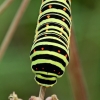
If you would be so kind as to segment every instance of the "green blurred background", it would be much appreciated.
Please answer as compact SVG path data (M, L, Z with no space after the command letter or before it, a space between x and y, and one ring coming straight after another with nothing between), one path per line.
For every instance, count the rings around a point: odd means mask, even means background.
M36 23L38 15L39 7L41 3L41 0L31 0L31 1L23 17L20 22L13 38L5 54L5 55L0 63L0 100L7 100L9 94L13 92L11 91L16 91L19 97L20 97L25 100L29 100L27 99L33 94L38 96L39 86L35 83L34 78L34 74L32 73L30 65L31 63L29 59L29 54L34 36L35 26L36 28ZM100 1L98 0L72 0L72 5L73 25L78 49L81 62L84 76L86 81L87 88L89 95L90 100L99 100L100 96L100 70L99 66L100 56L100 38L99 40L100 34ZM60 79L59 79L57 84L52 88L48 89L46 93L47 96L52 94L55 93L57 94L60 100L65 100L65 98L67 98L66 100L73 100L73 97L70 83L67 70L66 69L66 74ZM5 11L1 16L0 14L0 44L1 44L4 37L18 8L19 7L22 0L14 0L14 1ZM0 0L0 4L2 4L4 0Z

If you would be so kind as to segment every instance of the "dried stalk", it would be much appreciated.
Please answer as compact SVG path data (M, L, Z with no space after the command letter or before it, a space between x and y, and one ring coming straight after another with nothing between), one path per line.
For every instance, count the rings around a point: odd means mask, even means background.
M11 40L18 25L27 7L30 1L31 0L22 0L22 2L13 20L9 28L7 33L6 34L6 35L1 45L0 52L0 60L1 60L9 44Z
M5 0L1 6L0 7L0 13L1 15L4 11L14 0Z
M44 100L46 89L46 87L42 86L40 87L39 98L41 98L41 100Z
M11 94L10 95L8 98L10 100L23 100L19 98L18 98L17 94L14 92Z
M68 69L70 79L72 86L73 91L75 100L88 100L87 96L87 92L85 83L82 71L80 61L78 54L76 43L73 30L72 29L71 39L71 43L70 48L71 46L70 51L71 55L71 59Z
M55 94L53 95L52 96L52 100L58 100L57 96Z

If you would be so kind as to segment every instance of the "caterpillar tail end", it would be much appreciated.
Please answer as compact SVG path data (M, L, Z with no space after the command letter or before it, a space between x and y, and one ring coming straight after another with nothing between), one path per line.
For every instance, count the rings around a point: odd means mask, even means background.
M46 80L38 78L38 76L35 76L34 79L39 86L42 86L47 88L52 87L53 87L53 84L54 86L57 82L57 80L49 81L48 83L48 80Z

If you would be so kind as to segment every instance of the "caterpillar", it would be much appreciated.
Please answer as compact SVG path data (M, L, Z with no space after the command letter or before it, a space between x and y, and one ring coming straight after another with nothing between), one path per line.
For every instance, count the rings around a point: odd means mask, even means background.
M57 83L57 78L58 78L62 77L65 71L65 67L68 66L69 60L69 52L70 38L71 32L70 34L71 28L71 22L72 24L71 17L71 1L69 0L42 0L42 3L40 7L40 13L38 17L37 24L35 32L35 35L32 47L31 46L30 57L31 62L32 60L31 67L32 70L34 74L35 72L35 78L34 78L37 83L38 84L47 87L51 87L55 84Z

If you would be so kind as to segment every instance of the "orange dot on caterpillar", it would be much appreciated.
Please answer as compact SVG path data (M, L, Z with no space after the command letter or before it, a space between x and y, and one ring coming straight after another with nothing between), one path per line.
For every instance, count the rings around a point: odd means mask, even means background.
M37 51L35 50L34 48L33 52Z
M47 15L47 18L50 18L50 15Z
M60 53L60 50L58 50L58 53Z
M52 8L52 5L47 6L50 8Z
M66 8L63 8L64 11L66 11Z
M41 49L42 50L44 50L43 46Z
M67 54L64 56L67 57Z
M65 21L64 17L62 20L63 21Z

